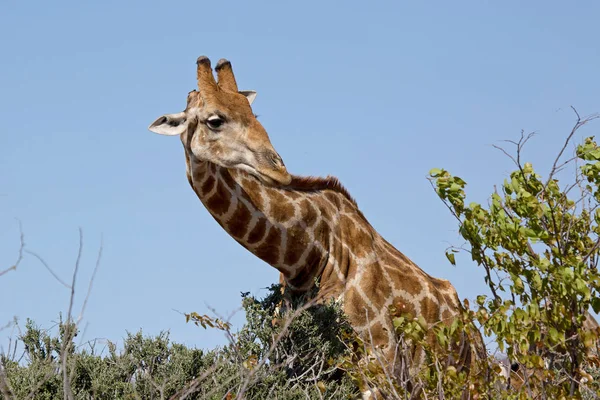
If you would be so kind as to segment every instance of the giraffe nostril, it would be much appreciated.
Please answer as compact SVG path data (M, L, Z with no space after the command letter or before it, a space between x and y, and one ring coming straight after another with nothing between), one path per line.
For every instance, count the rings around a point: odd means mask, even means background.
M268 152L267 157L267 158L272 165L277 168L283 168L284 164L281 158L277 153L273 152Z

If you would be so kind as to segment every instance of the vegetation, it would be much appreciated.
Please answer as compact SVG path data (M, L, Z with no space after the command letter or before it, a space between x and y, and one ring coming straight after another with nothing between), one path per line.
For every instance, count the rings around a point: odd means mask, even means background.
M597 117L582 119L577 115L577 121L545 179L535 172L531 163L523 162L523 147L533 135L522 135L519 141L513 143L517 150L514 156L502 149L515 164L516 169L492 195L488 207L475 203L466 204L465 181L444 170L436 169L430 173L436 192L459 222L459 233L467 243L461 249L451 248L447 254L449 261L455 262L454 253L463 250L486 272L485 281L490 291L490 296L477 296L477 307L473 315L485 334L494 337L499 350L505 350L515 370L520 371L518 384L527 397L563 398L595 393L598 388L593 384L589 369L597 359L597 330L583 329L589 310L600 311L598 262L600 242L600 149L593 137L588 137L577 148L574 156L563 157L570 142L580 128ZM560 185L557 175L573 166L575 178Z
M354 335L338 304L313 304L308 296L291 300L275 285L262 301L245 294L241 301L248 321L236 334L227 322L192 312L185 319L201 327L223 330L230 344L206 352L170 342L167 332L154 337L128 333L121 350L110 342L102 349L93 343L77 348L73 342L78 330L70 312L53 337L29 320L20 339L25 355L21 358L9 353L0 356L0 398L71 399L137 398L144 399L188 398L209 399L352 399L367 391L397 399L427 398L432 399L460 398L468 394L470 398L539 399L599 398L598 326L590 323L589 310L600 311L600 275L597 268L600 257L600 147L592 136L584 139L571 157L567 152L578 129L597 117L582 119L580 115L544 179L529 162L524 162L524 147L533 135L521 135L513 152L501 148L515 164L515 171L493 191L487 205L467 202L465 181L443 169L431 170L430 179L437 195L456 219L465 245L448 249L447 258L456 265L455 253L466 252L485 273L485 283L490 293L479 295L472 305L464 300L464 313L451 324L428 327L417 317L408 317L390 309L398 335L398 363L392 371L371 347ZM492 356L481 360L468 372L448 363L450 345L465 331L471 339L481 332L508 358L507 364ZM426 362L422 370L411 370L413 348L424 348ZM433 345L427 338L432 331L437 341Z
M357 393L356 385L336 366L349 351L340 338L352 332L338 305L295 306L290 318L278 319L276 309L281 303L281 294L278 286L273 286L268 296L261 301L245 294L242 302L248 322L237 334L230 333L228 324L196 313L188 314L188 321L224 330L231 340L227 346L209 351L191 348L170 341L168 333L164 332L155 337L145 337L142 332L128 333L121 352L110 342L100 348L97 343L89 343L76 350L74 344L64 345L69 331L65 323L61 323L58 335L51 336L28 319L20 340L24 348L24 357L21 362L6 355L0 356L3 385L0 398L16 398L55 399L64 397L64 381L62 377L62 352L67 349L68 390L74 399L231 399L235 398L256 399L329 399L348 398Z

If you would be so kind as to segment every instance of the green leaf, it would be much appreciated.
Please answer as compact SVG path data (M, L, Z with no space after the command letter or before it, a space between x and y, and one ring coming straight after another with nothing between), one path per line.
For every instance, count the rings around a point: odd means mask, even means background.
M600 298L596 297L595 297L591 299L591 306L595 313L599 313L600 311Z
M450 251L447 251L446 254L447 259L448 259L453 266L456 266L455 257L454 253Z
M478 305L483 306L487 297L486 295L478 295L476 299L476 301Z
M559 334L556 328L551 326L550 328L549 326L548 333L549 337L553 343L557 343L559 340Z
M436 168L434 168L429 171L429 175L432 177L437 177L441 175L443 171L443 170Z

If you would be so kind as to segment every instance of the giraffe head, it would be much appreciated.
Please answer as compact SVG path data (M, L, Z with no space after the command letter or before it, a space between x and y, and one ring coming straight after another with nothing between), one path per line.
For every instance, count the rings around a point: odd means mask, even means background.
M219 82L215 81L209 58L202 56L197 59L197 73L198 89L189 93L185 110L179 113L162 115L148 127L150 131L164 135L180 135L187 155L191 161L208 161L223 167L242 170L255 176L265 183L271 185L277 184L288 185L292 179L283 162L271 143L267 133L252 112L251 104L257 94L252 91L238 91L234 75L229 61L221 59L215 68Z

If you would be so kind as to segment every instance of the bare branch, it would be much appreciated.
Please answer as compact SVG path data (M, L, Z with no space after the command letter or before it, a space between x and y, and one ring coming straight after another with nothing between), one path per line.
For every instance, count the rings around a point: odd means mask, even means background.
M512 160L514 164L518 166L519 165L517 160L509 153L503 148L499 146L495 145L493 145L491 146L499 150L503 153L510 159Z
M74 301L75 289L76 279L79 268L82 255L83 247L83 234L81 228L79 228L79 244L77 257L74 270L72 277L72 282L70 287L71 291L70 301L68 311L67 321L70 322L71 320L72 310Z
M16 270L17 266L15 265L12 266L2 271L0 271L0 276L4 275L4 274L14 270Z
M552 168L550 172L546 184L543 186L546 187L553 178L558 171L565 163L564 163L559 166L560 159L561 159L564 152L571 141L575 133L583 126L593 120L600 118L600 115L596 114L587 117L583 120L575 108L572 105L571 108L575 114L577 118L576 122L564 143L555 160Z
M518 141L508 140L504 140L504 142L507 142L516 146L516 158L505 150L505 149L501 147L496 145L491 146L499 150L505 154L508 158L512 160L514 164L518 167L523 177L525 176L521 162L521 157L522 151L526 143L533 137L538 133L536 132L531 132L525 136L524 132L525 131L521 130L520 137Z
M86 296L81 310L80 315L78 318L78 324L82 318L86 308L88 300L90 296L93 284L95 280L96 274L98 270L100 263L103 251L103 240L101 239L100 247L99 250L92 276L90 279L88 288Z
M0 271L0 276L4 275L4 274L17 269L23 258L23 255L25 246L24 235L21 221L17 219L19 225L20 237L20 245L18 253L18 257L14 264L10 267L2 271Z
M44 259L36 253L32 251L26 249L25 252L33 256L39 260L42 264L52 275L56 280L68 289L72 288L58 276L50 267Z
M72 345L72 339L74 335L74 331L77 329L76 324L72 324L72 310L74 301L76 280L82 255L83 247L83 236L82 229L79 227L79 245L78 252L72 279L72 283L70 287L71 292L66 322L64 326L64 335L62 340L60 356L61 360L63 379L64 400L74 400L74 396L70 384L70 377L67 370L67 355Z

